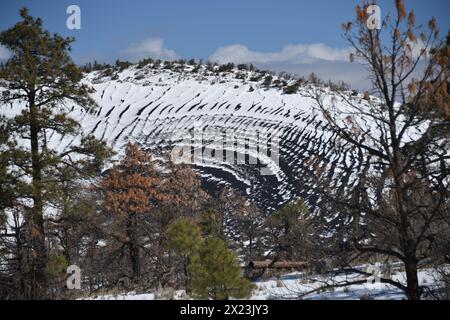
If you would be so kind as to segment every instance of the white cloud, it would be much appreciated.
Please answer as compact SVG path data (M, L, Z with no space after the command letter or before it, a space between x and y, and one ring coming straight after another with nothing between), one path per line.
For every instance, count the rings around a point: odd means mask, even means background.
M178 58L178 56L174 50L171 50L164 47L164 41L160 38L148 38L138 43L132 45L123 52L127 59L133 60L137 60L150 57L153 58L158 58L164 60L172 60Z
M7 60L11 55L10 51L4 46L2 45L0 45L0 61L3 60Z
M284 47L278 52L259 52L250 50L247 46L238 44L224 47L218 49L211 55L210 60L216 62L224 63L228 62L241 63L280 63L303 64L312 63L319 60L332 61L348 61L350 52L351 52L350 48L339 49L330 47L325 44L318 43L316 44L310 44L288 45Z
M359 89L365 89L369 87L369 82L367 79L367 74L364 69L360 64L349 62L349 56L352 51L351 48L334 48L322 43L308 44L288 45L276 52L259 52L250 50L247 46L238 44L224 47L218 49L210 56L210 60L214 62L225 63L229 62L238 63L252 63L258 68L276 71L285 71L294 74L307 77L312 71L325 81L330 80L337 82L342 80L351 85L351 87Z

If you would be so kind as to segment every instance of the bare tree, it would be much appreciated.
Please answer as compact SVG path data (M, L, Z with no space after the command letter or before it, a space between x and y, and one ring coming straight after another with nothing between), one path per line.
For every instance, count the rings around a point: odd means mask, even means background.
M342 268L369 275L363 271L352 268L353 263L373 258L400 261L403 265L406 275L406 284L386 277L380 280L401 289L409 299L420 299L425 288L418 283L418 268L431 263L441 227L448 223L449 209L448 191L450 118L448 88L450 51L448 46L439 42L439 31L434 18L430 20L427 33L423 27L416 27L414 10L407 14L403 1L396 0L396 15L384 18L381 30L367 28L366 22L368 17L366 9L368 4L356 7L356 20L343 25L344 35L354 51L350 59L361 61L368 71L372 89L364 94L357 94L346 91L333 91L328 88L316 87L310 91L321 113L326 129L338 137L341 144L353 149L360 159L360 165L352 170L352 177L344 188L338 176L330 177L326 165L316 166L315 174L320 182L320 188L325 200L321 205L322 217L328 215L326 224L336 223L336 217L340 218L340 241L346 243L346 249L349 253L342 262Z

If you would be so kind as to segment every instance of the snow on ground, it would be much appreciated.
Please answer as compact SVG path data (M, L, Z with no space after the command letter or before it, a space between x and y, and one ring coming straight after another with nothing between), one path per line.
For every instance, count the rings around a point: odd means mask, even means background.
M299 299L300 295L318 288L324 283L325 278L310 276L306 277L303 273L297 272L255 282L256 287L253 292L249 300L275 300L279 299L284 300ZM397 300L406 299L401 290L391 285L377 282L367 283L338 288L312 293L302 297L305 300L357 300L364 299L387 300ZM131 292L123 294L92 296L86 299L99 300L155 300L157 294L153 293L142 293ZM434 281L433 275L431 271L425 269L418 272L420 285L431 285ZM349 274L346 276L337 276L332 278L332 281L338 282L362 279L357 274ZM178 300L182 300L187 299L184 290L178 290L173 292L173 299ZM392 274L391 279L405 283L405 275L403 271Z
M251 299L261 300L270 299L296 299L301 295L321 287L325 282L330 283L330 279L325 279L321 277L306 277L301 272L284 275L278 279L274 278L264 281L256 282L257 288L253 293ZM395 300L406 299L401 290L391 285L372 281L368 281L362 284L325 290L321 292L315 292L301 297L305 300L356 300L369 298L379 300ZM434 281L432 273L428 270L423 270L418 273L420 284L429 284ZM349 274L345 276L337 276L332 278L333 283L340 283L364 278L355 274ZM404 272L397 272L391 276L391 279L404 283L406 282Z
M91 300L155 300L155 296L153 293L141 294L137 294L134 292L129 292L129 293L113 295L93 296L92 296L86 299Z

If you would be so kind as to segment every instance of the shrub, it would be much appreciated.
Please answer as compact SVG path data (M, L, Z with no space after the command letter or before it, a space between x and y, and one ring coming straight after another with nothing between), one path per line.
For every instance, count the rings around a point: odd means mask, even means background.
M222 65L219 67L218 72L231 72L234 68L234 64L232 63L229 63Z
M298 87L299 89L299 85L297 82L293 84L284 88L283 93L288 94L293 94L297 93Z
M273 78L271 75L269 75L265 77L263 84L264 86L269 87L271 85Z

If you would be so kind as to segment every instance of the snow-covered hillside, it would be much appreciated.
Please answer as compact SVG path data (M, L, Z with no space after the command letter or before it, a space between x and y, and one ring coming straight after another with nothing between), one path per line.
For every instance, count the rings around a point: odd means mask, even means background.
M75 105L68 105L72 115L81 122L84 132L106 140L117 150L128 141L136 141L158 153L172 150L173 146L195 148L195 152L203 152L204 157L196 157L194 161L197 169L208 187L214 188L219 185L231 185L240 189L257 203L269 209L276 208L290 200L302 196L313 205L316 200L312 191L313 183L310 179L310 159L325 159L330 167L330 176L334 170L342 171L340 179L343 183L348 179L351 169L357 162L358 154L346 146L335 143L335 138L324 130L321 117L308 93L311 88L308 84L301 86L295 94L285 94L277 83L293 84L294 80L286 80L273 75L271 84L264 83L266 77L255 71L233 69L225 72L210 71L204 66L183 65L169 69L149 64L140 68L136 65L107 73L103 70L88 73L83 81L93 86L96 90L93 97L100 107L92 114ZM213 147L223 146L225 130L229 144L223 148L237 157L247 154L241 164L229 157L225 161L217 161L222 151L210 152ZM54 148L65 149L72 141L64 137L51 137L47 139ZM21 108L11 105L8 112L17 113ZM192 139L191 135L201 133L201 141ZM270 152L263 149L269 145ZM207 154L215 157L213 162Z

